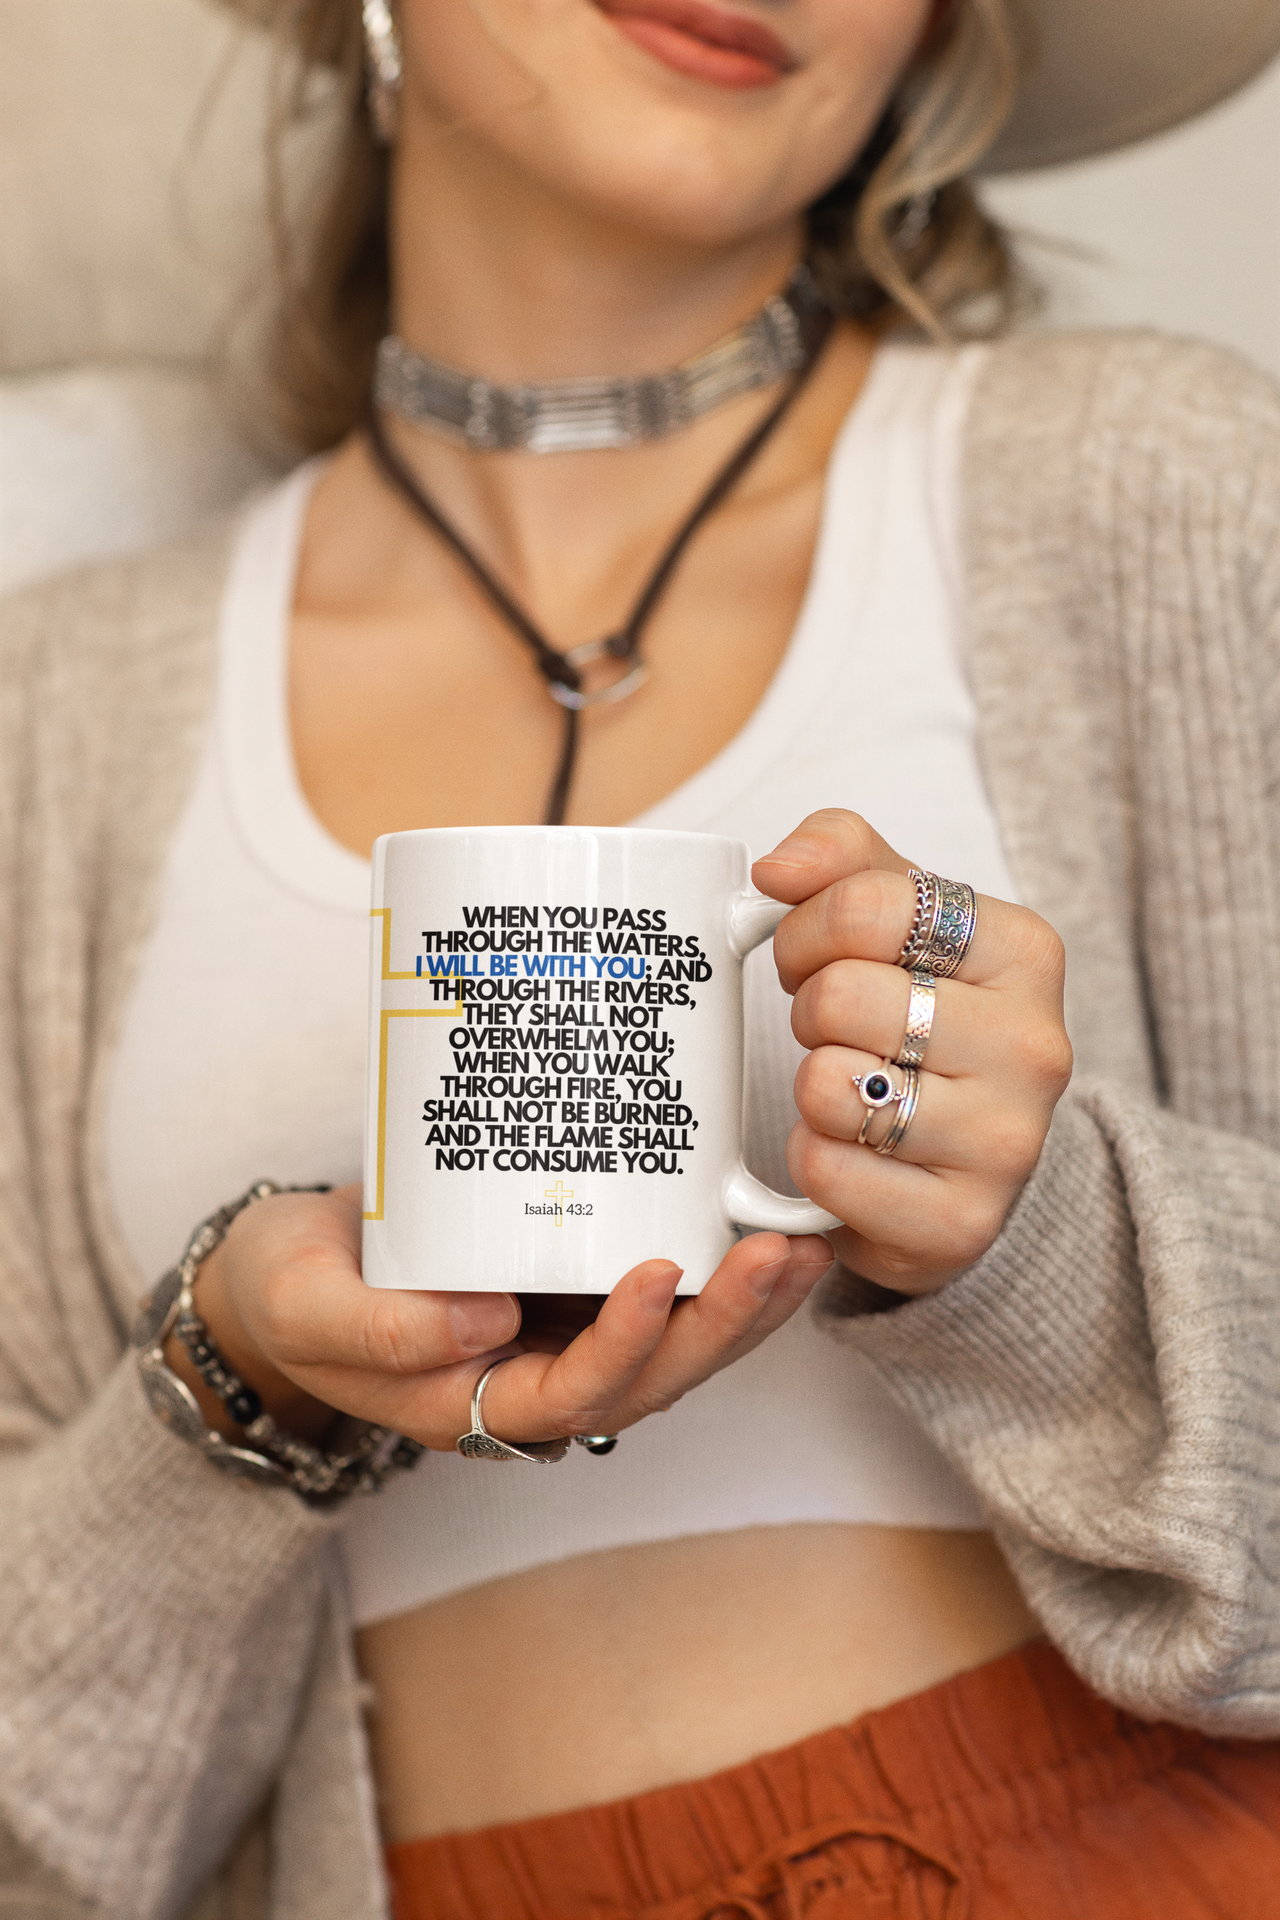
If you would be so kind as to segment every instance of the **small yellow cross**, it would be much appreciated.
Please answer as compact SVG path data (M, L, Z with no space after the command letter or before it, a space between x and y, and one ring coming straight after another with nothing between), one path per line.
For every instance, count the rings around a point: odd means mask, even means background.
M564 1214L563 1201L574 1198L574 1190L564 1188L562 1181L558 1179L555 1188L544 1190L544 1197L557 1203L557 1212L556 1217L558 1227L563 1225Z

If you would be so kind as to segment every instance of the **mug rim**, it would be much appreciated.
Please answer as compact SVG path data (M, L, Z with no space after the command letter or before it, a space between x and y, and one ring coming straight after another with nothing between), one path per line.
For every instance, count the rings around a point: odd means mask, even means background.
M448 838L487 836L510 838L518 836L546 836L557 838L626 839L655 841L693 841L745 848L750 856L750 845L739 836L735 836L669 828L617 827L594 827L574 824L554 826L542 825L493 826L409 829L395 830L376 837L374 849L391 840L404 838L440 840Z

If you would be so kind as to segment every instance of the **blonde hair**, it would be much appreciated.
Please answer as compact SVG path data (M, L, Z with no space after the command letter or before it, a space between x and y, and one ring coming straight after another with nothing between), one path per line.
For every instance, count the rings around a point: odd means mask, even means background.
M810 258L825 294L836 310L883 329L910 323L938 339L994 333L1006 327L1027 302L1028 289L1004 232L983 208L968 176L1000 131L1014 102L1026 47L1019 0L955 0L850 171L808 210ZM356 423L366 402L377 341L386 329L388 301L387 156L374 140L364 99L364 57L360 0L224 0L235 12L275 32L280 50L268 197L279 275L270 357L273 411L278 429L295 446L315 451L333 445ZM280 147L289 122L307 112L308 79L323 67L340 88L343 131L316 206L301 220L286 207Z

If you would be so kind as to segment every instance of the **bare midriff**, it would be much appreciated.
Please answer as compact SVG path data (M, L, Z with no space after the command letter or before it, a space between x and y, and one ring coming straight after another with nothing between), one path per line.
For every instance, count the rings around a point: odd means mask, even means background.
M370 1727L384 1838L391 1842L536 1817L705 1776L925 1689L1009 1651L1039 1633L992 1538L986 1533L807 1522L644 1544L559 1561L463 1592L360 1630L357 1656L375 1694Z

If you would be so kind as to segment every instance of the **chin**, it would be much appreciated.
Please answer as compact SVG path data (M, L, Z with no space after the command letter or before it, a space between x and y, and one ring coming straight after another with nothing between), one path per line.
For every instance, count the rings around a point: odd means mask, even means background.
M847 136L823 144L802 142L790 126L726 124L720 115L689 109L685 103L634 101L600 112L569 110L562 115L544 109L539 139L514 141L515 126L495 130L509 162L553 201L611 229L697 248L727 246L795 219L844 171L858 148Z
M702 144L665 145L655 154L638 141L622 153L602 157L562 183L566 196L575 199L585 214L623 232L702 250L727 246L800 218L804 208L822 191L825 181L793 183L758 177L756 168L743 164L738 154Z
M430 98L426 136L440 158L446 149L488 151L510 178L523 176L560 201L630 229L697 246L725 244L798 215L844 170L875 123L898 69L883 59L821 58L778 75L769 85L716 85L662 61L620 31L614 17L592 0L488 0L485 8L407 0L404 15L424 100ZM476 14L483 13L485 33L476 33Z

